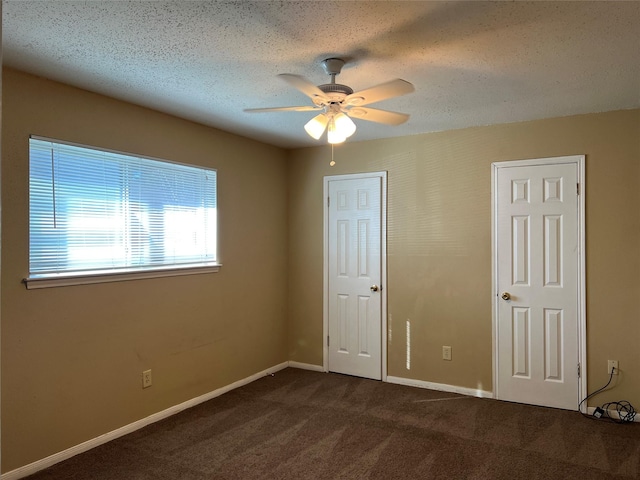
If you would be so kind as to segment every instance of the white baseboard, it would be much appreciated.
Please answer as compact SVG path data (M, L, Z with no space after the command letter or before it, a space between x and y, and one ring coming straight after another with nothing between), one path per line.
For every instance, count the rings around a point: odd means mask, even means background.
M323 372L325 371L323 367L324 366L291 361L289 361L288 364L289 367L319 372Z
M493 398L493 392L445 384L436 383L400 377L391 376L387 376L387 382L397 384L434 390L447 392L482 398Z
M290 362L284 362L277 365L203 395L184 402L112 431L27 465L23 466L1 475L0 480L17 480L33 474L39 471L110 441L133 432L151 424L176 414L182 411L217 397L223 394L252 382L267 375L274 373L288 367Z
M386 382L396 384L453 393L482 398L493 398L493 392L450 385L405 378L392 376L387 376ZM321 372L325 372L323 366L298 362L293 361L289 361L288 364L289 367Z

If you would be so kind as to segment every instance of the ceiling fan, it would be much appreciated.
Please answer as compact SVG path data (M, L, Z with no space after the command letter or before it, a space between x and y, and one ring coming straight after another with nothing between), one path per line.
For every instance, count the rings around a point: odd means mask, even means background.
M280 74L279 77L309 97L314 105L302 106L246 109L245 112L261 112L294 111L298 112L311 111L323 111L306 123L304 128L310 136L318 140L327 129L328 142L332 144L342 143L356 131L356 125L350 118L360 119L390 125L399 125L410 119L408 114L365 107L364 106L384 100L414 92L413 84L401 79L396 79L355 93L349 86L336 83L335 78L340 72L346 61L339 58L329 58L322 61L321 64L326 73L331 76L331 83L316 86L305 78L301 76L290 74Z

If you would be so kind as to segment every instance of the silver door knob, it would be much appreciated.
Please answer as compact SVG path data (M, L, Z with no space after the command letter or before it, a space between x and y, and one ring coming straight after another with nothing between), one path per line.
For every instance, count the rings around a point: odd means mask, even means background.
M377 292L379 289L380 288L376 285L372 285L370 288L371 291L373 292Z
M506 301L511 299L511 295L507 292L503 292L501 296L502 299Z

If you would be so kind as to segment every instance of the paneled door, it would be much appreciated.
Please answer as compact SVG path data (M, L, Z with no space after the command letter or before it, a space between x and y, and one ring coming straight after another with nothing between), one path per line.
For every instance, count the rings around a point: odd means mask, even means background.
M495 307L494 312L495 348L495 391L498 399L517 402L576 410L580 393L579 383L582 333L580 295L581 221L579 206L579 157L560 157L536 165L536 161L504 162L494 165L494 241Z
M383 176L373 174L368 175L349 175L326 178L327 206L325 221L326 243L325 247L326 263L325 269L326 285L327 354L326 363L329 371L375 379L382 379L382 332L383 264L382 216L383 212Z

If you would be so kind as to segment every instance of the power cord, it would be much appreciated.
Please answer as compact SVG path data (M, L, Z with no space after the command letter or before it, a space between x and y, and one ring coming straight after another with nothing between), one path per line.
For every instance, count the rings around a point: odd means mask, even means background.
M603 387L588 395L578 404L578 411L584 416L589 418L604 419L610 420L616 423L626 423L633 422L635 418L636 412L633 406L627 401L623 400L615 402L609 402L604 404L600 407L596 407L593 416L583 413L581 409L582 404L590 398L606 389L611 383L616 368L613 366L608 382ZM609 412L613 410L617 413L618 418L612 417Z

